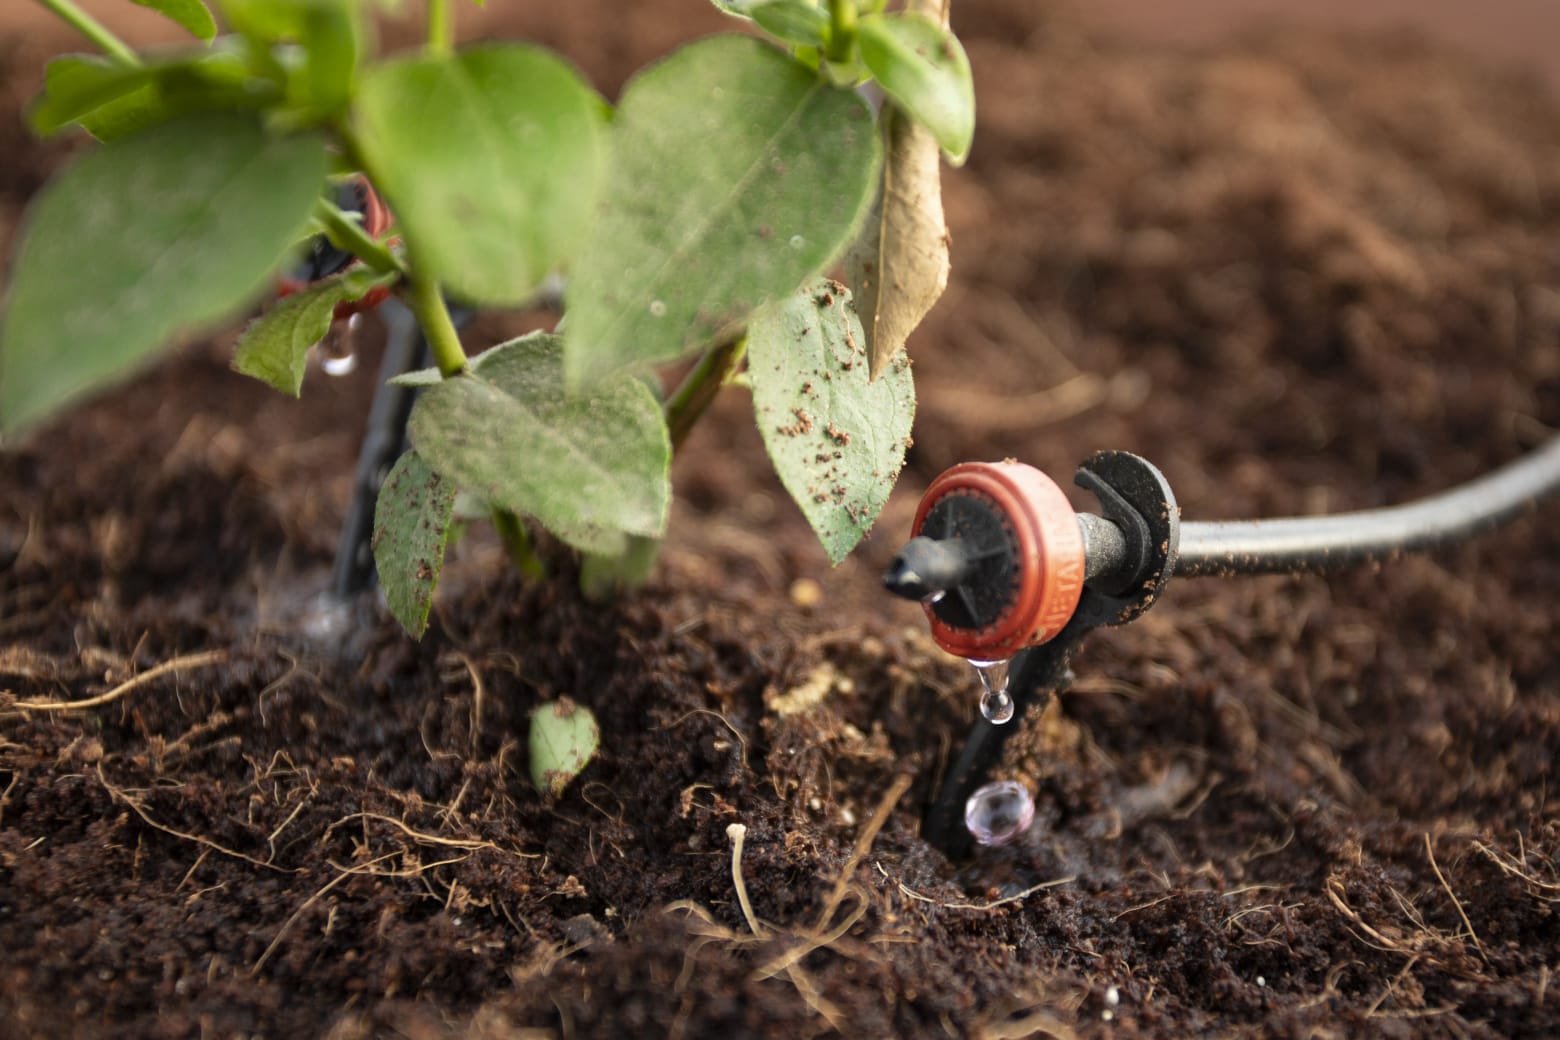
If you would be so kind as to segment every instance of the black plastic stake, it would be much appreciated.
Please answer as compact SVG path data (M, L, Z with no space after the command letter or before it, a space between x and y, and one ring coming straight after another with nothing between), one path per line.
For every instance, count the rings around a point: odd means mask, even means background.
M374 515L379 489L392 466L406 448L406 427L418 389L391 384L390 379L431 363L428 348L415 319L403 305L392 299L380 308L389 331L379 374L379 386L373 400L356 469L353 494L341 533L334 565L333 590L338 599L352 599L374 586L377 577L371 547Z

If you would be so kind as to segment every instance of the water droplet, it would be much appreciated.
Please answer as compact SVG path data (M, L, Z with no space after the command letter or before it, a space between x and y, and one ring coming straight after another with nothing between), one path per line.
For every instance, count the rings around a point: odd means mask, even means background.
M650 302L648 307L649 313L654 317L663 317L667 312L667 307L663 300L655 299Z
M806 239L800 235L793 235L789 240L790 247L794 250L802 250L806 245Z
M965 811L965 825L977 843L989 846L1000 846L1012 842L1029 828L1034 819L1034 805L1031 795L1023 785L1015 781L1008 780L987 783L976 790L967 801Z
M360 321L360 315L354 314L343 321L334 323L326 336L319 345L321 368L325 374L334 377L343 377L355 371L358 361L356 350L356 334Z
M980 708L983 717L995 724L1004 724L1013 718L1016 705L1008 690L1008 660L983 660L971 659L970 663L976 670L982 685Z
M922 598L921 602L931 605L935 605L944 599L946 595L946 590L939 589L931 591L927 596Z

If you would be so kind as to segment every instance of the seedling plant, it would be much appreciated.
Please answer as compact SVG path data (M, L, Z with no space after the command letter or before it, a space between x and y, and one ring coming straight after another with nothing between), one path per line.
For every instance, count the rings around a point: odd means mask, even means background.
M834 562L842 559L871 526L896 478L908 443L915 396L903 342L946 284L947 256L938 180L939 153L957 164L968 154L975 119L969 63L937 2L889 12L881 0L717 2L749 31L697 40L638 73L613 108L558 56L521 42L454 48L449 0L428 0L425 45L411 53L375 56L376 19L400 13L392 0L138 0L190 30L197 44L137 53L68 0L38 0L79 29L102 52L54 58L30 119L41 134L81 127L101 142L58 175L33 206L16 252L0 336L0 433L12 440L72 400L120 379L187 334L212 327L298 273L301 256L328 246L350 254L350 263L279 300L245 330L233 366L292 396L301 394L310 351L345 313L392 292L414 313L436 364L403 379L424 388L408 421L411 446L384 481L375 516L374 554L391 612L414 637L424 633L461 491L482 504L518 568L537 573L536 527L584 556L583 578L596 591L641 580L667 525L670 458L723 384L747 382L770 459ZM461 341L450 304L499 309L527 304L558 273L567 281L559 328L492 346ZM342 185L368 184L390 216L372 221L342 202Z

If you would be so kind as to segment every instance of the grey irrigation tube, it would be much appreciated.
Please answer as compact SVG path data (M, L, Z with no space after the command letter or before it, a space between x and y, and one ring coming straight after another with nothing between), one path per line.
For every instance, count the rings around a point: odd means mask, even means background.
M1401 554L1456 543L1493 529L1542 502L1560 494L1560 437L1555 437L1536 450L1496 470L1447 491L1402 505L1324 516L1212 522L1182 522L1174 574L1181 576L1218 576L1275 573L1326 572L1366 563L1391 560Z

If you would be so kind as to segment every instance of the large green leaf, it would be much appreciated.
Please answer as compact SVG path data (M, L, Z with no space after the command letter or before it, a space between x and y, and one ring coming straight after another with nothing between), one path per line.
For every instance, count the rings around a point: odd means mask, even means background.
M862 60L891 99L931 132L953 165L962 165L968 155L975 125L975 99L971 68L964 49L952 32L927 15L911 12L865 16L859 23L858 36Z
M391 612L413 638L420 638L425 631L433 594L442 569L456 495L455 488L430 469L416 451L410 451L402 455L383 482L376 504L372 545L378 574Z
M870 380L865 338L845 287L826 279L806 287L787 300L764 309L755 318L748 331L749 371L757 422L767 450L787 490L801 508L834 564L840 562L870 529L892 490L908 447L914 412L914 390L908 359L902 354L874 381Z
M364 268L358 268L316 283L279 301L246 328L235 348L233 366L235 370L260 380L293 397L299 397L307 363L307 351L326 336L330 329L337 304L359 299L375 287L390 284L398 276L380 274Z
M417 56L393 61L374 70L361 84L354 115L361 150L370 174L401 222L413 260L458 297L477 303L514 304L528 299L546 276L576 254L596 206L606 163L605 105L571 68L545 51L521 45L490 45L467 50L453 57Z
M216 35L216 24L209 10L201 0L133 0L137 5L158 11L201 40L210 41Z
M587 397L564 394L561 341L556 336L535 334L486 351L473 363L470 372L441 382L422 393L409 422L413 444L436 471L495 506L533 516L558 536L583 551L615 555L625 549L627 535L657 536L664 530L669 499L669 440L661 410L648 386L624 374L595 385Z
M13 267L14 279L0 331L0 428L8 434L38 420L73 397L102 386L148 359L178 334L201 328L231 313L254 295L276 263L302 234L326 175L326 145L318 136L274 137L249 118L208 116L181 120L111 143L84 156L46 189L32 209Z
M675 358L739 326L764 300L782 297L826 268L848 244L870 201L881 151L869 107L854 92L835 88L769 45L746 37L722 36L693 43L634 79L624 96L615 126L614 160L601 219L595 223L568 286L567 364L571 387L624 365Z

